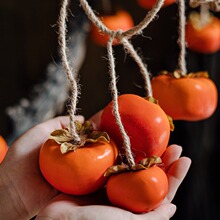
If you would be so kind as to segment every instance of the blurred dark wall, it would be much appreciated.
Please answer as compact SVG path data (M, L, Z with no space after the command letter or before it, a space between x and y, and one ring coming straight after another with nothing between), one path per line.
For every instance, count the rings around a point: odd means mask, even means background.
M51 62L56 53L57 41L56 27L52 27L57 21L57 17L59 9L59 1L49 1L51 0L43 1L31 1L23 0L19 1L11 0L0 1L0 28L1 32L0 37L0 62L1 66L0 79L0 87L1 91L0 100L0 123L1 121L0 132L3 135L7 135L9 127L9 123L5 113L5 108L17 104L19 99L26 97L32 86L38 82L43 77L45 69L49 62Z
M0 41L0 61L1 65L0 84L1 93L0 98L0 133L6 135L11 130L5 113L5 108L18 102L20 98L26 97L32 87L44 77L46 67L57 54L57 38L56 27L52 26L56 24L60 1L23 1L8 0L0 3L0 26L1 30ZM219 180L220 174L219 153L219 106L216 112L209 120L197 122L187 122L181 121L175 122L176 129L171 135L170 143L175 143L183 146L183 155L188 156L192 159L192 165L189 173L180 188L174 200L177 205L177 212L173 219L180 220L198 220L220 219L220 188ZM158 19L154 20L144 32L142 36L135 37L132 41L134 45L143 56L150 72L155 75L161 70L174 71L177 67L179 49L177 43L178 35L177 31L178 19L177 5L175 4L160 11ZM88 118L108 103L111 99L108 87L109 80L105 49L96 45L88 37L87 44L87 54L80 72L81 94L79 102L79 112ZM116 70L119 75L118 88L120 93L135 93L140 95L144 94L142 77L135 63L123 50L121 46L116 46L114 50L116 59ZM219 88L220 53L205 55L198 54L187 50L187 66L188 72L193 71L207 70ZM145 14L145 10L141 9L134 0L119 1L124 8L128 9L133 16L137 24Z

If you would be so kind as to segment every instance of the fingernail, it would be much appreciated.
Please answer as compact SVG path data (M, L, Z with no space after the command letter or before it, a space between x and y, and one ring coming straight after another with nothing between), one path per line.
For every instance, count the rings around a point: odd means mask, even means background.
M170 213L170 217L171 217L175 214L176 210L176 205L172 204L170 204L169 213Z

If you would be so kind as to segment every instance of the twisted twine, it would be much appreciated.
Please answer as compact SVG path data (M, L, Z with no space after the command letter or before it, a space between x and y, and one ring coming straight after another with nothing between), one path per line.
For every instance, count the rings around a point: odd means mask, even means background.
M178 28L179 33L179 37L178 42L180 49L179 57L178 58L178 62L181 74L182 75L186 75L187 71L186 66L186 58L185 60L186 53L185 36L185 25L186 21L185 12L185 1L183 0L179 0L178 2L179 20L179 30Z
M80 0L81 5L83 8L87 16L100 31L109 36L109 40L107 44L107 50L109 62L110 82L110 87L112 95L113 107L113 112L115 116L117 125L118 125L123 138L126 155L130 166L136 165L132 154L130 140L128 136L122 123L119 111L118 100L118 94L116 82L115 61L113 49L113 40L116 38L123 46L135 61L139 67L142 75L145 81L145 87L147 96L152 96L152 92L150 80L150 75L147 70L146 66L143 62L141 58L135 50L133 46L129 41L131 37L142 34L142 32L155 17L161 8L165 0L158 0L152 9L148 12L143 20L137 25L130 29L126 31L118 30L114 31L107 28L100 19L96 16L86 0ZM78 88L76 80L74 76L68 60L67 54L66 35L66 31L67 9L69 2L68 0L63 0L59 18L59 42L61 49L61 60L71 87L71 104L69 112L70 116L70 130L72 134L76 141L80 141L76 130L74 121L77 102L78 94Z
M165 0L158 0L154 6L151 11L149 11L143 20L137 25L127 31L117 30L116 31L108 29L98 17L96 16L86 0L80 0L81 5L88 17L99 30L105 34L109 36L109 40L107 44L107 51L109 63L110 81L110 87L112 95L113 109L113 113L115 116L116 122L119 128L121 134L123 138L123 142L127 159L130 166L136 165L135 164L134 158L132 154L130 140L126 132L121 120L118 103L118 92L116 82L115 61L113 49L113 40L116 38L123 46L135 61L139 67L142 75L145 81L145 87L147 96L152 96L152 92L150 80L150 75L147 70L146 66L138 54L135 50L133 46L129 41L130 38L141 33L156 16L163 4Z
M75 121L74 123L78 94L78 86L72 69L70 64L68 60L68 55L67 57L68 50L66 40L66 36L67 28L66 24L67 16L67 11L69 3L69 0L63 0L60 12L58 23L59 32L58 39L59 40L61 57L62 64L65 70L65 72L70 83L70 88L71 92L70 99L70 107L69 111L70 121L70 132L73 137L74 137L75 141L80 141L79 135L77 134L76 130Z

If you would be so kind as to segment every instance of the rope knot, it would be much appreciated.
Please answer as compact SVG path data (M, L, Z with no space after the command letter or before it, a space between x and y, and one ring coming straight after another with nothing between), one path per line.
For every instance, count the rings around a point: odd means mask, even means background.
M122 38L124 37L123 34L124 33L123 30L119 29L114 31L112 29L110 36L112 39L117 39L119 43L120 41L121 43Z

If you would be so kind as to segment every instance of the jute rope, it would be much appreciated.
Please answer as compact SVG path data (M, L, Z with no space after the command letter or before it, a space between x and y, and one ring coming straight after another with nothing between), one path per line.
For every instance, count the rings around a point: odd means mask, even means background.
M179 20L179 36L178 41L180 49L179 57L178 59L178 63L181 74L182 75L186 75L187 71L186 66L186 58L185 60L186 52L185 34L185 25L186 21L185 12L185 1L183 0L179 0L178 2Z
M71 92L70 99L70 107L69 111L70 121L70 133L74 138L76 142L80 141L79 135L77 134L74 119L75 121L75 115L77 103L78 93L78 87L73 71L70 64L68 60L68 55L67 57L68 50L66 41L66 37L67 27L66 28L67 12L68 8L69 0L63 0L63 1L60 12L58 23L59 30L58 41L59 39L61 58L62 64L65 70L65 72L70 83L70 88Z
M107 50L109 62L110 82L110 86L112 95L113 109L113 113L115 116L116 122L119 128L121 134L123 138L123 142L125 150L126 157L130 166L135 165L134 157L133 156L131 151L131 147L130 140L126 132L120 117L118 102L118 92L116 82L116 77L114 57L113 48L112 43L113 45L114 35L112 35L109 40L107 44Z
M150 75L147 69L146 64L144 64L142 60L136 51L133 47L133 46L128 40L133 36L142 34L142 32L152 21L156 16L159 11L163 5L164 4L164 0L157 0L153 8L149 11L141 22L132 28L126 31L119 30L113 31L115 30L111 30L105 26L101 20L97 17L92 9L88 3L87 0L80 0L80 3L88 17L97 28L103 33L109 36L109 37L113 37L117 39L124 47L131 56L135 61L139 67L143 78L145 82L146 97L147 96L152 96L152 90L150 80Z
M118 125L121 134L123 138L126 157L130 166L136 165L135 164L134 158L132 154L130 140L126 132L122 122L119 110L118 101L118 92L116 83L115 60L113 50L113 40L116 38L123 46L135 61L139 67L142 75L145 81L145 87L147 96L152 96L152 92L150 80L150 75L147 70L146 66L138 54L135 50L133 46L129 41L130 38L136 35L142 34L142 32L155 17L164 3L164 0L158 0L154 7L147 14L143 20L137 25L130 29L126 31L118 30L114 31L107 28L100 19L96 16L86 0L79 0L84 10L88 17L99 30L105 34L109 35L109 40L107 44L107 50L109 63L110 81L110 87L112 95L113 109L113 113L115 116L117 125Z
M150 80L150 75L147 70L146 66L138 54L135 50L133 46L129 41L130 38L136 35L142 34L142 32L155 17L161 8L165 0L158 0L152 9L147 14L143 20L137 25L130 29L126 31L118 30L114 31L107 28L100 19L96 16L86 0L80 0L81 5L83 8L86 14L91 21L100 31L109 36L109 40L107 44L107 50L109 62L110 80L110 87L112 95L113 107L113 112L115 116L117 125L118 125L123 138L126 155L129 165L131 166L135 165L134 158L131 151L131 147L130 140L126 132L120 117L118 102L118 94L116 82L115 61L113 49L113 40L117 39L119 43L121 43L126 50L133 58L139 67L142 75L145 81L145 85L147 96L152 96L152 92ZM70 128L72 131L72 135L78 139L74 123L74 119L77 101L78 91L76 80L73 75L67 58L66 35L66 24L68 0L63 0L62 6L60 14L59 25L59 31L60 35L59 39L61 48L62 61L66 74L71 85L71 92L72 94L71 99L70 120L72 121Z

